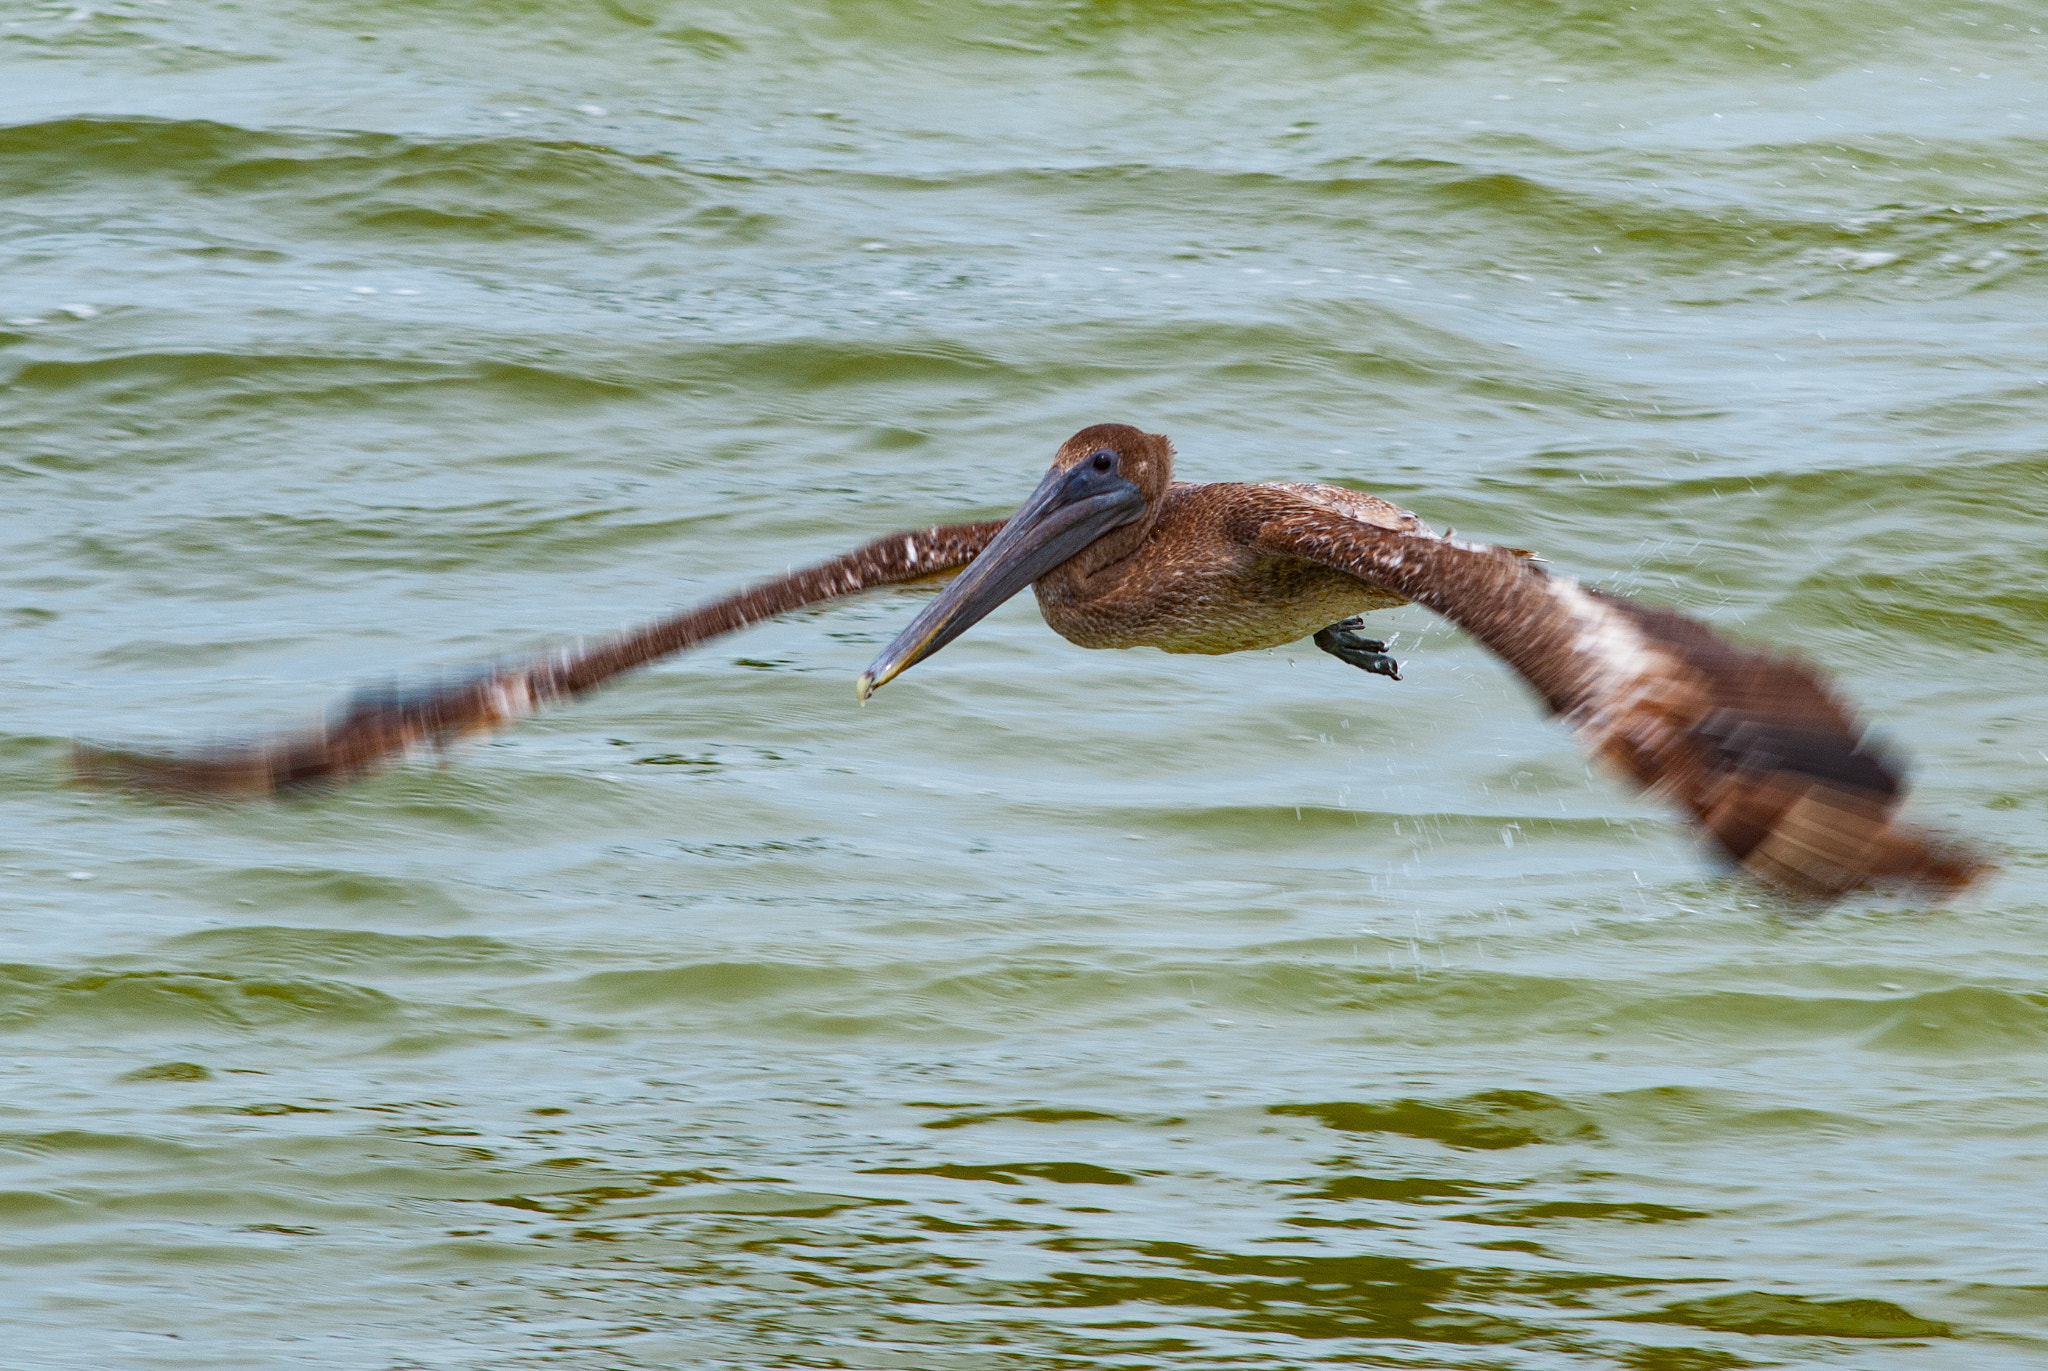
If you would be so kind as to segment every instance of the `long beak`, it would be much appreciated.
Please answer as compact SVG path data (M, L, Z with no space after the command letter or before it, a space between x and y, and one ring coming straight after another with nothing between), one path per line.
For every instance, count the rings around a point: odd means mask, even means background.
M1138 518L1144 512L1144 498L1138 487L1113 470L1101 474L1087 462L1070 470L1050 470L1025 504L971 564L877 656L857 682L857 693L862 702L875 690L945 646L1002 603L1109 532Z

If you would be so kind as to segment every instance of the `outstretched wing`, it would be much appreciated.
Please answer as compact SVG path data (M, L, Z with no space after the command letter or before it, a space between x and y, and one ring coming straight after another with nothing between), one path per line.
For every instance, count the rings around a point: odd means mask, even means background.
M1898 813L1905 789L1901 766L1872 741L1822 677L1798 658L1742 647L1686 615L1580 586L1499 549L1366 525L1307 503L1272 501L1248 516L1240 535L1261 550L1341 569L1445 615L1516 669L1595 754L1656 796L1682 808L1729 856L1761 880L1789 892L1827 899L1867 885L1918 884L1944 893L1959 890L1990 868L1981 853L1908 823Z
M416 689L375 688L356 693L323 724L274 738L219 745L183 752L153 752L75 744L74 769L86 781L200 795L259 795L305 784L346 780L382 768L422 746L442 747L463 737L501 728L550 704L578 697L621 673L787 612L860 591L912 583L956 571L972 560L1003 526L999 520L891 534L857 550L686 611L589 648L553 653L523 664L488 668L459 679Z

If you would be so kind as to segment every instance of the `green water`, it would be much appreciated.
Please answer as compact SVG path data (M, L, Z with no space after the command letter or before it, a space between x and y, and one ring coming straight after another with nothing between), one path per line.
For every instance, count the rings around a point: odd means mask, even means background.
M2016 2L1934 10L1902 0L1057 3L83 0L0 9L0 1258L0 1365L18 1368L1283 1368L1998 1368L2048 1365L2048 709L2039 686L2048 644L2048 11ZM1298 648L1217 660L1075 650L1018 601L859 710L852 680L921 601L882 595L751 631L468 751L322 798L233 808L145 802L68 785L68 740L183 741L298 722L362 681L407 679L628 624L896 528L1003 514L1074 428L1114 419L1173 434L1190 479L1332 479L1825 662L1917 761L1917 808L1996 847L2004 875L1950 911L1862 899L1804 918L1718 872L1668 816L1599 779L1502 669L1417 611L1383 616L1408 678L1392 684Z

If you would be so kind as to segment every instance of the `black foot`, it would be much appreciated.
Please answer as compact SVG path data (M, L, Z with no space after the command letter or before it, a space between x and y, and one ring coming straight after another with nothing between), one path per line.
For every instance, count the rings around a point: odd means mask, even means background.
M1396 680L1400 679L1399 663L1387 652L1388 643L1364 635L1364 621L1362 616L1354 616L1325 627L1314 635L1313 642L1316 647L1355 667Z

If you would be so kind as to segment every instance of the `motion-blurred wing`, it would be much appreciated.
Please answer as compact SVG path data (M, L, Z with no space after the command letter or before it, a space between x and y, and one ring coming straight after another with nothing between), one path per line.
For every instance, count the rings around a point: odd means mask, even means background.
M1515 668L1569 724L1588 749L1650 792L1682 808L1730 857L1768 884L1802 895L1831 898L1866 885L1918 884L1944 893L1959 890L1990 868L1981 853L1906 822L1898 812L1905 788L1900 765L1876 746L1819 674L1796 658L1738 646L1684 614L1582 587L1498 549L1366 525L1306 504L1274 504L1258 512L1241 534L1258 549L1341 569L1442 613Z
M781 614L853 593L946 575L969 563L1003 526L1000 520L892 534L849 553L667 618L594 647L550 654L524 664L483 670L461 679L415 689L376 688L356 693L323 724L271 739L211 746L184 752L151 752L75 744L74 767L81 780L198 795L254 796L310 783L343 781L377 770L424 746L443 747L463 737L501 728L552 703L575 698L626 671Z

